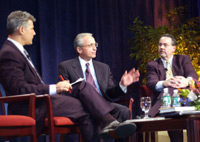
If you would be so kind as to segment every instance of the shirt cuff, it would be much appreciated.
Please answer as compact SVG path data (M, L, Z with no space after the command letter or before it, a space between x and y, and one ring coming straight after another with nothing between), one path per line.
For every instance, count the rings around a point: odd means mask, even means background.
M194 86L194 82L192 77L187 77L188 82L188 86L189 86L193 83Z
M56 87L56 85L54 84L50 85L49 86L49 95L53 95L57 94Z
M158 81L155 87L156 92L160 92L164 89L163 84L164 81Z
M119 85L121 89L124 93L127 93L127 87L126 86L122 86L119 82Z

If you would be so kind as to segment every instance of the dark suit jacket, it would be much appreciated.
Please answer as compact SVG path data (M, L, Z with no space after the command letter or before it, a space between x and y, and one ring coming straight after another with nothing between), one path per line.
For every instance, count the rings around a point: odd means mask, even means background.
M110 98L112 99L124 95L124 93L119 86L120 85L115 85L113 81L113 77L109 67L108 65L97 61L93 60L93 63L97 79L99 86L103 96L107 99L110 100ZM80 63L78 58L75 58L70 60L64 61L58 65L58 72L59 76L61 74L65 80L70 80L70 82L74 82L75 81L79 78L81 77L82 78L84 77L83 74Z
M35 93L38 95L45 94L49 94L49 86L42 83L35 70L31 65L26 58L12 42L6 40L0 51L0 80L7 95L9 96L18 94L22 94ZM52 95L51 98L53 111L55 116L63 116L71 118L75 123L79 124L84 141L96 141L93 139L99 139L96 136L96 129L93 124L88 113L84 111L82 105L79 100L69 96L61 95ZM44 121L46 117L46 103L41 100L36 100L36 126L38 134L42 130L44 125ZM13 104L9 103L8 109L10 114L18 114L27 115L28 111L28 102L22 102L18 103Z
M165 80L166 78L166 72L163 64L160 58L158 60L152 61L147 64L147 76L146 81L147 87L148 87L154 92L152 98L152 107L149 113L150 116L154 116L159 112L159 108L161 105L161 97L163 92L156 92L155 87L158 81ZM190 57L186 55L174 55L172 63L172 71L174 76L183 76L187 78L188 76L192 77L196 79L198 79L198 76L194 69L194 67L192 66ZM174 88L169 88L170 93L172 96L173 89Z
M13 43L7 40L6 40L2 47L0 51L0 81L2 84L7 96L19 94L35 93L38 94L48 94L49 92L49 85L42 84L40 80L35 71L26 58Z

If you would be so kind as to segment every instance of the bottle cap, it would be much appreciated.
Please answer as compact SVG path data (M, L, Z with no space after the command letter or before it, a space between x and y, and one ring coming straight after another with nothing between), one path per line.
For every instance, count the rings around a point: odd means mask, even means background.
M168 93L168 88L164 88L164 93Z
M173 94L177 94L178 92L178 90L176 89L172 91L175 93Z

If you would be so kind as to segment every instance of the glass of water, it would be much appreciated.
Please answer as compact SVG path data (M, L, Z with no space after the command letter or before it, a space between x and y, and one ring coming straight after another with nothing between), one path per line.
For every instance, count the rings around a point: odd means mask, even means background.
M149 118L148 115L149 109L150 111L151 103L151 98L149 97L141 97L140 102L140 106L142 110L142 112L143 110L145 114L144 119Z

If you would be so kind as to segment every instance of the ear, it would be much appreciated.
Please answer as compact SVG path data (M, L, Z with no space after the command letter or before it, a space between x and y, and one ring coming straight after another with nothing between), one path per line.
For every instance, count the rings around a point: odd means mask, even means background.
M173 46L173 52L177 51L176 50L176 46Z
M23 34L24 32L24 27L22 26L20 26L18 30L20 34Z
M82 52L82 48L81 47L77 47L76 49L78 54L81 54Z

